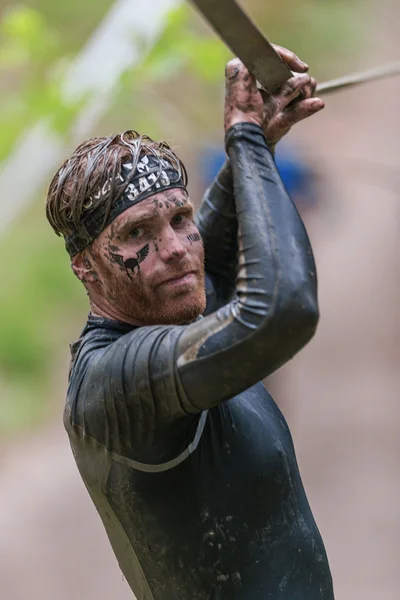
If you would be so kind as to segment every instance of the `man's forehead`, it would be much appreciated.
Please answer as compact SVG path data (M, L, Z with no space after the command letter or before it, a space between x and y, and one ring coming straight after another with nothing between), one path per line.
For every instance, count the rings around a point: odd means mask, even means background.
M131 208L135 208L139 209L146 206L148 207L153 206L158 202L168 201L172 202L174 201L188 203L186 202L190 202L188 193L185 189L179 188L173 188L171 189L163 190L151 196L142 202L135 205Z
M161 191L132 206L119 215L113 222L114 228L117 228L128 221L133 221L159 213L159 209L165 206L166 208L175 206L179 208L183 205L188 206L192 206L187 192L181 188L175 188Z

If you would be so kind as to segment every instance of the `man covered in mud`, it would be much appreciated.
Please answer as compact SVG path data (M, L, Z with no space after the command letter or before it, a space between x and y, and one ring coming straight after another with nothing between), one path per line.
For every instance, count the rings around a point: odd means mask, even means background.
M229 162L206 193L196 217L186 189L186 173L182 162L165 143L157 143L132 131L106 138L96 138L81 144L53 178L47 201L47 217L57 233L64 236L74 272L86 287L90 303L90 316L80 339L73 345L65 423L80 473L103 522L122 571L138 600L331 600L333 596L331 576L323 542L312 515L299 474L291 436L285 419L260 381L296 354L313 337L318 319L316 272L312 250L303 224L280 179L270 150L290 126L323 108L322 101L313 97L315 82L306 74L307 66L286 50L278 49L290 68L298 73L272 96L261 95L255 80L239 60L230 61L226 70L225 141Z

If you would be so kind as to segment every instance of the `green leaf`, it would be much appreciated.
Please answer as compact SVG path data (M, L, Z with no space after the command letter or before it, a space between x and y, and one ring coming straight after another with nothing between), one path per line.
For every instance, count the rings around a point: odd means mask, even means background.
M7 59L13 64L29 64L35 61L48 61L55 52L58 45L58 36L47 25L44 18L38 11L26 6L17 6L7 11L0 27L1 41L2 51L0 57L2 64L6 64Z

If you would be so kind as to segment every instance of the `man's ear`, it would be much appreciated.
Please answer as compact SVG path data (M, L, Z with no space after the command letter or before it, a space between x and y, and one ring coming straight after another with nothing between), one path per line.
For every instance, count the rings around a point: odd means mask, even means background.
M72 270L79 280L85 283L94 283L98 281L98 277L96 272L93 268L92 264L85 251L85 250L72 257L71 266Z

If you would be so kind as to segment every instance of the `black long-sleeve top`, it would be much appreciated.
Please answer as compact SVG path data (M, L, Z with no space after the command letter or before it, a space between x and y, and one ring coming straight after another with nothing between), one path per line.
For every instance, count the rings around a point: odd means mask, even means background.
M260 127L238 123L227 132L226 145L231 166L207 194L196 219L205 242L208 304L205 316L189 325L137 327L91 316L79 341L75 344L64 420L80 473L102 519L119 564L138 600L333 600L331 577L324 547L301 482L290 433L284 417L260 381L289 359L312 337L318 319L315 266L309 241L301 220L280 179ZM235 209L223 203L232 191L231 176L233 180Z

